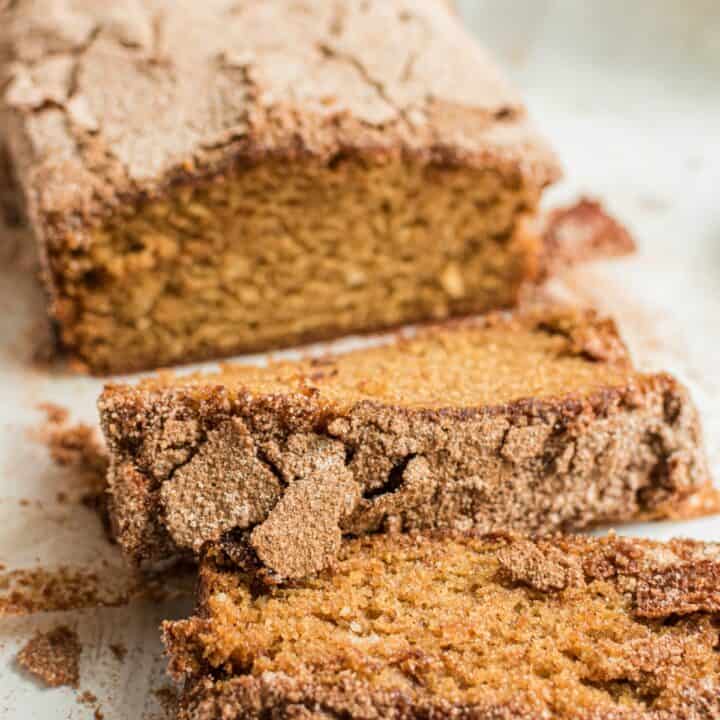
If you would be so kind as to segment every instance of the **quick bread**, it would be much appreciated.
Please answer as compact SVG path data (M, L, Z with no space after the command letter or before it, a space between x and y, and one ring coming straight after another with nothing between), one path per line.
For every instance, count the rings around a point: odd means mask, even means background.
M13 166L41 252L52 314L61 343L78 364L99 373L126 371L260 350L407 323L473 313L515 304L523 287L538 281L553 261L533 224L542 190L559 176L558 160L532 127L521 98L444 3L437 0L320 0L243 3L139 0L104 3L76 0L45 5L22 0L1 11L0 54L7 56L10 73L0 107Z

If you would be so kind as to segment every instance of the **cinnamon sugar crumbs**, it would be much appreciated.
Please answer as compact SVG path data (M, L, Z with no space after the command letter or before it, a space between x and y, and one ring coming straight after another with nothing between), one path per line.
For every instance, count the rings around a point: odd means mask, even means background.
M41 612L64 611L93 607L111 607L125 605L137 599L148 599L156 602L187 593L185 577L181 569L155 575L143 574L134 569L109 567L106 562L105 567L59 566L6 570L5 566L0 566L0 616L22 616ZM67 409L52 403L45 403L39 406L46 416L46 420L37 435L46 443L55 462L59 465L76 468L87 489L80 498L83 504L102 513L105 507L105 476L107 457L94 429L81 423L70 427L65 426L69 416ZM58 503L68 502L70 493L61 490L56 495ZM29 500L22 499L19 504L26 506L31 504Z
M36 431L35 436L46 445L52 459L57 465L75 470L80 480L89 487L88 493L83 496L83 503L88 496L95 498L103 493L108 465L107 451L95 428L81 422L68 426L69 411L63 407L50 402L38 404L38 409L45 413L45 421ZM66 502L68 495L61 491L58 495L58 502ZM94 508L98 503L90 503Z
M64 424L69 419L69 412L67 408L51 402L47 402L37 405L38 409L46 413L47 423L58 425Z
M191 586L191 575L182 568L173 568L150 576L135 570L119 573L107 568L102 572L79 567L61 566L53 569L37 568L16 570L0 573L0 617L29 615L40 612L66 611L94 607L117 607L141 599L159 603L188 594Z
M174 717L177 710L178 700L178 694L175 688L171 686L163 686L163 687L156 689L153 693L157 699L166 717Z
M128 652L127 648L124 644L120 643L112 643L109 647L114 657L120 662L124 662Z
M84 423L80 423L70 426L60 425L54 422L47 422L41 432L41 436L47 444L51 457L55 463L61 466L80 469L89 478L100 478L104 481L108 462L105 450L98 437L96 429Z
M104 714L98 704L98 699L96 695L90 691L86 690L77 696L77 702L84 705L91 706L95 705L93 716L95 720L103 720Z
M17 656L18 665L36 677L49 687L69 686L77 687L79 680L79 660L82 649L76 632L66 626L59 626L48 632L37 632L20 651Z
M95 428L83 423L68 425L69 411L64 407L48 402L37 406L46 416L45 422L34 432L34 436L46 445L52 459L57 466L73 469L76 478L87 489L79 496L79 501L88 508L98 513L104 525L108 527L106 498L105 494L107 469L109 460L104 445ZM60 489L56 495L57 504L64 504L70 501L72 494Z
M89 607L114 606L123 604L129 600L134 588L121 585L115 588L105 586L97 572L81 568L61 567L50 570L45 568L20 569L3 573L0 577L0 617L26 615L41 612L64 611Z

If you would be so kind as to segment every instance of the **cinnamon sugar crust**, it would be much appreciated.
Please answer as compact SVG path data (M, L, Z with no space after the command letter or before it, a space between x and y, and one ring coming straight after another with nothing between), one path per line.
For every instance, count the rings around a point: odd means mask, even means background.
M125 0L109 4L78 0L55 0L42 6L23 0L3 11L0 52L11 59L2 107L11 159L42 253L52 315L62 344L81 365L100 373L133 370L291 345L313 340L516 305L521 291L570 258L587 258L587 246L571 244L556 262L533 223L543 189L559 176L558 161L532 127L521 99L451 11L437 0L306 1L276 0L260 3ZM612 242L600 255L625 251Z
M179 718L198 720L273 717L395 719L446 717L485 720L552 719L561 720L710 720L720 714L720 603L696 588L715 584L720 560L718 545L679 540L662 543L611 536L600 538L562 536L534 539L509 533L490 535L438 533L367 537L345 542L333 567L319 575L287 585L260 589L252 567L240 567L228 556L229 545L209 547L201 567L197 617L163 625L174 676L185 683ZM668 575L676 579L666 588L648 597L648 584Z
M206 541L218 540L228 531L241 531L274 580L304 576L331 561L341 537L380 530L441 528L543 532L703 510L712 491L697 413L685 389L667 374L647 375L635 371L612 322L589 313L547 308L537 312L454 323L372 349L262 368L232 365L215 375L159 376L135 385L108 385L99 401L101 422L111 455L109 482L111 513L118 542L129 556L139 561L196 553Z

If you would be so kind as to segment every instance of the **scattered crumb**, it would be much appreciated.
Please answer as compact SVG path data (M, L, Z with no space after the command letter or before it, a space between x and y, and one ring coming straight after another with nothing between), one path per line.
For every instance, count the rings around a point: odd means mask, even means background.
M52 428L49 433L47 439L49 450L52 458L58 465L76 467L86 471L90 474L98 474L104 481L108 460L104 447L98 439L95 429L83 423L79 423L73 426L58 428Z
M100 483L104 483L108 462L106 450L95 428L83 423L68 426L69 411L65 408L51 403L41 403L37 408L46 414L46 420L35 435L47 445L52 458L59 466L76 468L82 471L83 475Z
M191 594L194 582L193 567L189 564L174 566L156 574L143 573L136 569L108 566L100 571L79 567L60 566L52 569L42 568L20 569L0 573L0 618L6 616L23 616L40 612L63 611L95 607L114 607L128 604L133 601L143 599L158 603Z
M77 687L79 680L79 661L81 650L81 646L76 632L65 626L60 626L46 633L38 632L31 639L20 651L17 656L17 663L24 669L42 681L49 687L69 686Z
M126 656L128 651L125 645L121 643L114 643L109 646L111 651L115 657L119 662L123 662Z
M77 697L77 701L82 704L86 704L91 705L97 702L97 697L91 691L85 690Z
M42 403L38 405L38 409L46 413L47 423L57 424L60 425L66 423L69 417L69 412L67 408L56 404L47 402L48 403Z
M32 433L34 437L47 446L52 460L59 466L72 469L75 474L75 480L79 481L84 488L79 497L79 501L88 508L98 513L105 527L109 531L105 490L108 458L104 445L95 428L83 423L67 426L69 415L67 408L51 403L43 403L37 406L46 416L45 422ZM76 494L62 490L57 492L56 499L59 504L65 504L72 499L78 499Z
M26 498L20 498L19 502L21 507L27 507L30 505L30 501Z
M77 702L86 705L91 706L95 705L94 712L94 716L95 720L103 720L104 714L98 704L97 706L98 700L97 695L87 690L77 696Z
M167 717L173 717L177 709L178 697L177 690L171 686L164 686L154 691L154 693L163 711Z
M590 259L609 259L613 257L620 257L633 253L636 249L636 244L627 228L610 214L599 201L584 197L571 205L555 208L543 216L542 222L543 241L552 259L550 265L543 270L547 274L566 269Z
M52 570L37 568L9 571L0 577L0 616L27 615L39 612L62 611L82 608L121 605L128 601L138 582L133 582L134 587L129 588L121 582L118 587L105 586L96 572L78 568L60 567Z

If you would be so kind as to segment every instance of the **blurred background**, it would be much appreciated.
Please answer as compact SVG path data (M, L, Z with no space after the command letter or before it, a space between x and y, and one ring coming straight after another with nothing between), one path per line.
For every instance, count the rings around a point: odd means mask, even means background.
M637 259L606 271L619 282L618 298L605 290L602 299L622 309L637 295L642 305L653 308L669 327L676 323L691 356L713 355L720 351L720 2L716 0L504 0L457 0L464 19L485 45L492 49L523 90L537 124L553 140L566 168L566 181L546 195L550 204L580 192L599 196L631 227L641 247ZM720 387L720 370L715 369L707 380Z

